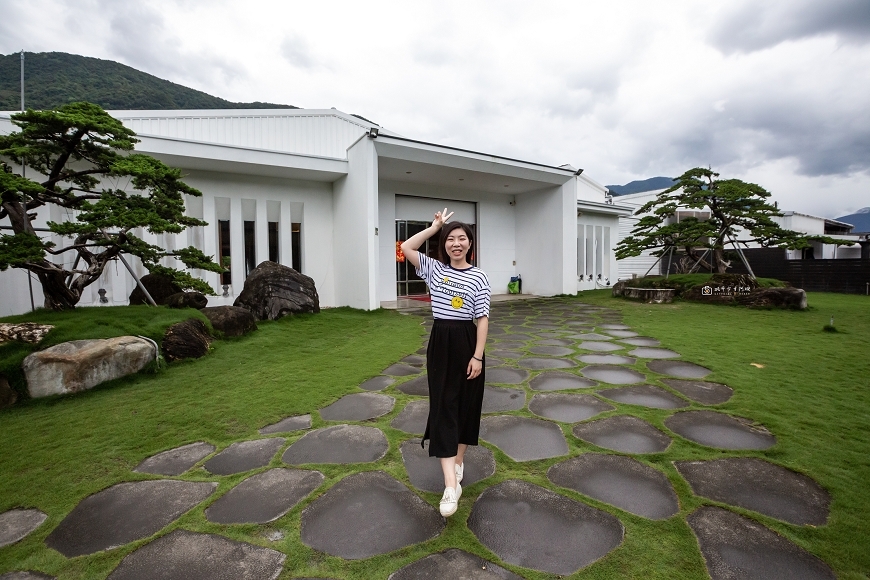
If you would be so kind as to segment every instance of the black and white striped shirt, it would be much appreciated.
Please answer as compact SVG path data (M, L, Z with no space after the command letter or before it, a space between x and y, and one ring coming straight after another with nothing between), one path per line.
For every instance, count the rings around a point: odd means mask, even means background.
M457 269L429 257L419 252L420 267L416 269L417 274L429 285L433 316L436 319L461 320L472 320L489 315L491 292L487 275L480 269L473 266L463 270Z

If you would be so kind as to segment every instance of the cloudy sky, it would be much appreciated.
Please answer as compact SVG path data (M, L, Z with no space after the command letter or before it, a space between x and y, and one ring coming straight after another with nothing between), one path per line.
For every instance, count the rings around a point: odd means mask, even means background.
M664 0L563 1L383 1L171 0L0 0L0 53L60 51L119 61L148 73L234 101L265 101L357 113L407 137L554 165L570 163L605 185L662 175L675 176L694 166L711 166L723 175L759 183L771 192L782 208L835 218L870 204L870 0Z

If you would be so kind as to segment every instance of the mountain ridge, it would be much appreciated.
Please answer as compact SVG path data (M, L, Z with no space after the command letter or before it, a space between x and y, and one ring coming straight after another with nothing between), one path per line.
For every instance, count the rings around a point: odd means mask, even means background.
M608 190L615 196L625 195L661 189L665 189L673 185L673 178L660 176L641 180L636 180L624 185L607 185Z

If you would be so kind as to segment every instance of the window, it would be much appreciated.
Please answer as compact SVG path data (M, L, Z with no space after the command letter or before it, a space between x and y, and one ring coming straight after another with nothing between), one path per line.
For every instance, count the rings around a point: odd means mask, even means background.
M301 223L292 223L291 230L292 258L292 268L298 272L302 273L301 237Z
M228 271L221 274L221 283L225 285L232 284L232 278L230 270L231 260L230 227L230 220L218 220L218 242L219 248L220 264Z
M244 241L245 273L246 278L256 266L255 233L255 221L243 221Z
M268 222L268 250L269 254L268 259L273 262L280 263L279 258L279 222Z

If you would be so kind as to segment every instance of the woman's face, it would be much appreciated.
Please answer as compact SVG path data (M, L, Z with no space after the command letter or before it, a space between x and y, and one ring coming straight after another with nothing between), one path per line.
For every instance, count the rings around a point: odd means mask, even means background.
M465 231L458 227L449 233L445 241L445 250L452 261L461 261L465 258L470 246L470 241Z

